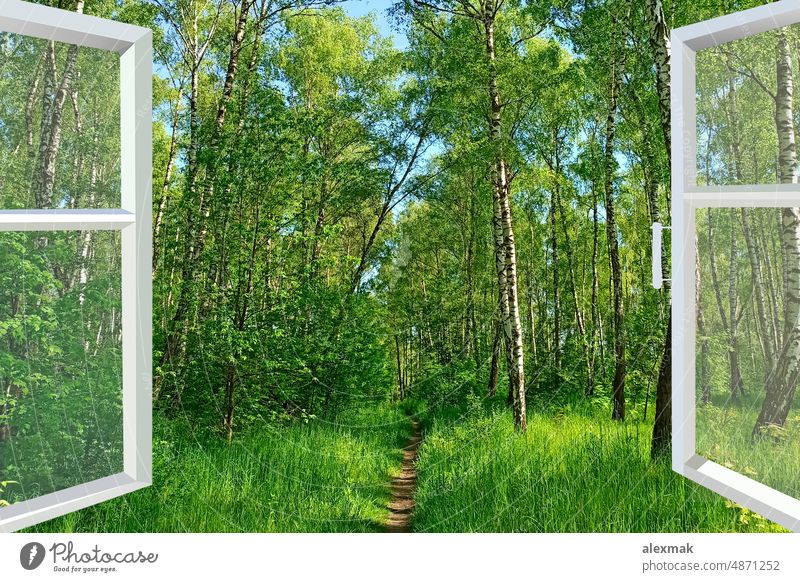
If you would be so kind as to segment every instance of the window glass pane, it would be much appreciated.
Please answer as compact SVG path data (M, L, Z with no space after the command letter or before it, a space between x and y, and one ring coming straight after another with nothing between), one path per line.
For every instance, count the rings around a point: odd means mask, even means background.
M792 496L800 497L800 401L796 390L800 362L800 208L716 208L697 210L698 256L696 375L696 432L698 454Z
M111 52L0 32L0 187L0 208L111 208L120 206L120 105L119 54Z
M791 182L791 174L797 174L797 164L779 155L779 135L786 143L796 138L788 132L796 133L800 76L797 47L800 42L800 26L795 25L779 31L774 30L698 52L696 60L697 102L697 181L699 185L770 184Z
M12 502L26 500L122 471L121 295L120 233L115 231L29 232L0 233L0 481L17 481L6 489L3 498Z

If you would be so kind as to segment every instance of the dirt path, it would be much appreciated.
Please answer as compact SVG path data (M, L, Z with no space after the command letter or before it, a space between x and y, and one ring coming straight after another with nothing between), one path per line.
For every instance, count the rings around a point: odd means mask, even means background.
M403 457L401 473L393 479L391 484L392 498L388 505L389 513L386 530L387 533L411 533L411 527L412 515L415 507L414 498L417 477L415 464L418 448L422 438L421 425L416 419L412 419L412 435L403 451Z

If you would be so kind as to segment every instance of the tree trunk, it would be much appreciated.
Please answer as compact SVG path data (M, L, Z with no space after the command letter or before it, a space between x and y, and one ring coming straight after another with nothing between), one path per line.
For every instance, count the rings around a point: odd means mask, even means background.
M492 350L492 354L490 366L488 385L488 396L492 397L496 395L498 378L499 376L499 359L501 343L502 326L498 318L496 319L493 336Z
M467 215L467 236L464 261L465 265L465 302L464 325L463 350L466 357L472 356L475 363L476 374L480 366L477 342L478 331L476 328L473 266L475 250L474 207L473 193L470 191L468 203L469 209Z
M671 93L670 87L671 79L670 67L671 55L670 30L665 17L662 0L645 0L645 12L648 28L648 35L656 71L656 86L659 103L659 115L667 158L668 168L671 164ZM668 315L667 330L665 337L656 390L655 420L651 445L651 457L656 458L669 449L671 437L671 370L672 342L671 331L672 325L671 302L669 295L669 287L665 287L665 291ZM662 272L667 273L667 259L665 253L662 264ZM667 193L670 187L667 183Z
M662 0L645 0L645 11L648 29L648 36L656 71L656 86L659 102L659 117L668 159L668 163L671 163L671 93L670 87L671 79L670 67L671 51L670 30L665 18Z
M523 336L519 310L517 276L517 263L507 166L502 150L503 143L502 132L502 104L497 83L496 58L494 30L495 9L494 2L485 2L484 27L486 38L486 51L490 66L489 83L489 94L491 105L490 128L490 141L496 149L494 167L494 223L498 284L501 296L500 305L505 340L509 382L509 388L514 397L513 408L515 427L522 432L526 429L525 379L524 375Z
M774 337L770 330L767 316L761 258L759 246L754 243L754 238L751 232L750 217L750 209L741 208L741 219L744 237L751 269L758 322L759 337L764 357L765 373L765 380L774 365L775 352Z
M736 228L737 224L735 209L729 209L730 221L729 285L728 299L730 332L728 349L730 368L730 386L732 396L744 395L744 388L739 364L738 325L740 315L738 311L738 291L737 287L738 279L738 245Z
M738 355L735 350L737 343L732 327L736 317L735 307L737 302L735 293L736 270L732 260L729 271L729 309L727 313L722 298L716 259L715 227L712 208L707 208L709 248L708 253L713 290L722 326L726 336L728 361L729 365L729 390L732 398L737 398L741 391L741 377L738 364ZM735 243L732 241L732 253L735 249ZM733 302L733 310L730 304L731 298Z
M577 326L587 374L587 387L589 381L593 381L593 364L590 351L588 333L583 311L579 295L575 272L575 264L574 253L567 225L567 217L561 203L560 196L557 196L556 204L560 212L566 252L567 258L568 275L575 309L575 317Z
M56 50L54 41L49 41L46 48L45 83L43 98L42 124L38 157L32 184L37 208L52 208L56 175L56 163L61 143L63 107L72 87L79 47L75 44L69 46L60 84L56 88ZM83 13L84 1L77 0L76 13Z
M622 278L614 197L614 179L616 164L614 157L614 143L616 131L616 118L618 106L619 92L621 86L624 67L624 62L621 55L615 55L612 60L608 110L605 132L604 163L604 186L606 217L606 225L612 281L612 294L614 321L614 339L615 369L612 387L613 391L613 404L612 419L625 420L625 395L624 388L626 369L624 316Z
M753 431L754 436L760 436L765 429L771 426L783 426L788 416L796 389L800 364L800 208L782 208L781 213L781 235L785 268L784 282L784 318L783 345L775 366L766 384L766 395ZM782 184L796 184L796 146L792 107L793 97L793 86L792 63L786 30L782 29L779 33L777 55L777 86L775 119L779 145L779 179Z
M236 364L228 363L226 373L225 398L225 413L223 427L227 440L230 444L233 438L233 433L235 402L236 378Z
M600 326L598 299L599 284L598 279L598 268L597 264L599 251L599 237L598 204L597 190L593 183L592 188L593 220L593 232L591 266L591 294L592 326L589 347L591 364L589 369L590 374L587 380L586 393L589 397L594 395L595 381L595 365L597 349L597 339Z
M526 295L528 322L528 333L530 337L529 343L531 355L535 366L538 356L537 341L536 320L534 306L534 283L532 270L532 266L530 263L526 275Z
M744 388L739 364L738 331L739 316L738 312L738 250L736 209L730 209L730 242L729 265L728 320L729 324L728 335L728 344L730 391L733 398L744 394ZM731 79L729 83L727 115L732 131L731 147L737 184L743 182L741 151L741 139L739 130L737 90L735 83ZM712 246L709 252L715 252ZM732 62L727 65L732 68ZM730 54L726 57L730 60Z
M35 156L34 139L34 123L33 119L35 103L39 88L40 78L40 73L42 65L42 59L40 59L35 72L33 81L26 100L25 110L26 128L26 143L27 153L29 160L34 160Z
M401 353L399 336L396 333L395 338L396 360L397 367L398 389L398 395L399 399L403 399L404 390L404 386L403 371L401 359Z
M695 239L695 245L698 250L696 253L695 270L695 277L696 281L695 290L697 333L700 344L700 360L699 383L701 394L701 402L706 403L710 402L711 392L711 385L709 379L709 343L706 334L706 329L704 311L702 306L701 287L701 277L698 238L696 234Z
M553 384L553 390L557 392L560 386L561 370L561 305L559 289L559 275L557 229L557 209L558 187L557 182L551 192L551 196L548 220L550 224L550 267L552 271L553 321L553 361L554 365ZM558 175L555 180L558 181Z
M781 217L781 210L776 208L769 213L768 222L764 221L763 215L758 214L753 217L759 221L755 232L756 238L756 243L761 250L766 272L765 276L769 301L769 323L775 349L774 358L776 358L782 345L781 331L781 324L779 312L780 306L777 291L775 270L771 256L777 256L781 252L776 244L771 250L767 233L771 232L780 231ZM782 282L783 278L779 278L778 282Z
M239 278L234 304L235 310L235 328L240 335L246 329L249 313L250 299L253 288L253 280L260 229L260 208L256 207L253 223L254 227L247 266L246 279L243 285L243 276ZM236 403L236 397L238 377L238 370L237 365L242 356L240 347L236 347L231 355L231 360L227 365L225 395L225 407L224 428L228 442L232 441L234 430L234 414Z
M168 200L168 191L174 170L177 151L179 130L181 91L178 95L175 102L171 131L170 143L167 160L164 178L161 189L160 199L153 227L153 246L152 269L153 277L155 277L155 273L159 256L160 234Z

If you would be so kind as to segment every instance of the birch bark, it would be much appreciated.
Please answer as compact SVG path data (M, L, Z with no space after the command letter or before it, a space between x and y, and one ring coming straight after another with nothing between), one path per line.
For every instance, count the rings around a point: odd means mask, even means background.
M523 339L518 297L516 245L514 236L507 163L502 151L502 104L497 81L495 35L496 1L486 1L484 5L484 27L486 43L486 52L489 63L489 93L491 104L490 129L490 139L495 148L494 177L494 191L493 195L494 209L493 223L494 229L496 269L500 294L500 310L506 348L506 356L509 380L509 390L513 397L513 409L515 426L523 432L526 428L526 417Z
M784 426L796 391L800 361L800 208L782 208L781 213L781 238L785 269L784 284L784 326L781 351L766 384L766 395L753 431L754 436L760 436L769 426ZM775 120L779 147L779 182L792 184L797 182L796 167L797 163L795 134L792 109L793 95L793 84L792 61L786 30L782 29L778 33L777 54L777 83Z

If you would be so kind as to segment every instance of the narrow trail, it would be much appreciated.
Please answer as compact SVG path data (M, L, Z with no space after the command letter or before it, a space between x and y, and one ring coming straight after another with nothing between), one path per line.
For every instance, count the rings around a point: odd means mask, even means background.
M412 434L406 446L403 450L403 460L400 474L392 480L391 488L392 498L388 505L389 513L386 529L386 533L411 533L411 525L413 512L415 507L414 494L416 487L417 476L415 464L419 446L422 440L422 432L420 423L412 417Z

